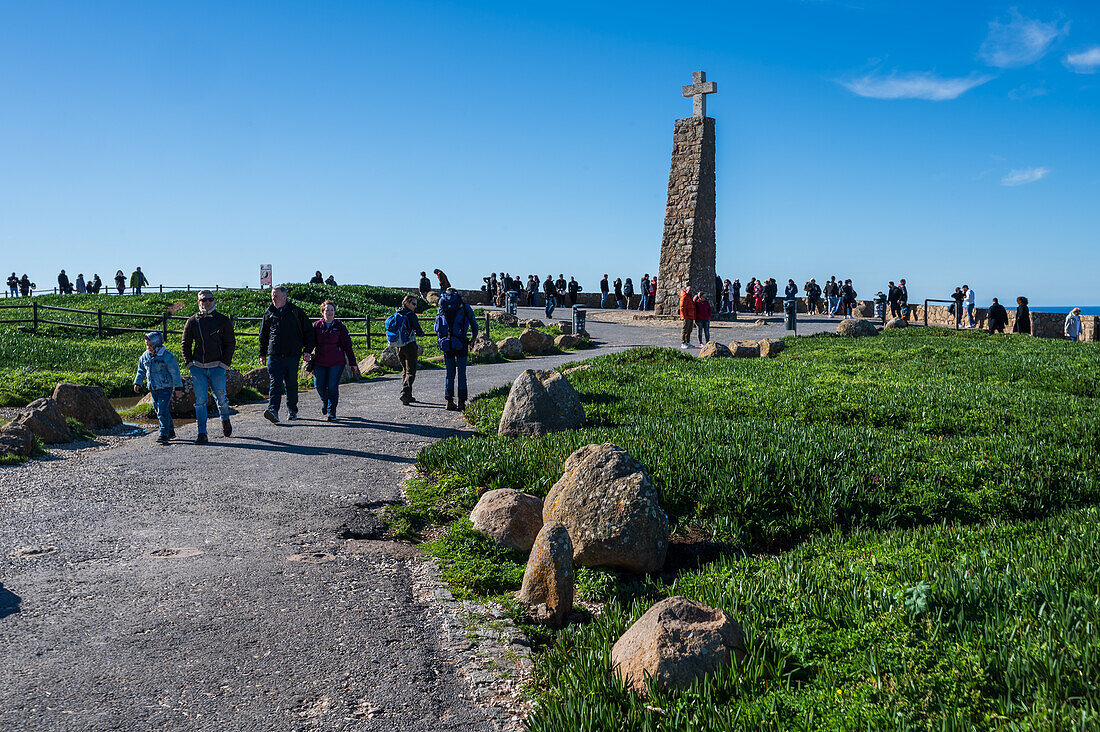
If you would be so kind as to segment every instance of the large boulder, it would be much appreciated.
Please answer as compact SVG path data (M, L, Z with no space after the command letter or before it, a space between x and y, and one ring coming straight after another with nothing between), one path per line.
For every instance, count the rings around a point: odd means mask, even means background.
M470 345L469 350L469 354L472 359L476 361L487 362L499 359L499 351L495 342L483 333L479 333Z
M778 339L761 339L758 344L759 352L761 357L772 358L776 357L779 353L785 350L786 345L785 341Z
M861 337L874 336L878 335L878 330L871 321L852 318L841 320L837 327L837 333L841 335L853 337Z
M568 531L561 523L553 522L543 525L534 541L524 575L518 599L528 605L531 615L536 621L555 626L564 625L572 609L574 591L573 548Z
M58 444L70 442L73 438L72 432L64 416L61 412L55 400L51 398L42 398L32 402L17 415L11 424L25 427L45 444Z
M439 293L433 290L430 290L424 295L424 299L432 306L438 305L439 297Z
M0 428L0 456L9 455L20 457L29 457L34 451L34 434L24 425L10 424Z
M565 335L572 334L573 330L572 322L568 321L561 321L554 324L553 328L556 328L559 333Z
M622 635L612 648L612 665L614 671L627 687L642 695L648 695L646 679L651 678L654 686L661 691L686 689L695 681L713 673L730 662L740 662L745 654L744 635L739 625L725 612L679 596L674 596L655 604Z
M639 573L655 572L664 565L669 539L668 517L659 504L658 492L641 464L621 448L610 444L592 444L580 448L565 460L562 476L550 490L544 502L543 522L559 521L565 525L574 543L574 563L579 566L603 566L620 568Z
M368 355L358 363L358 368L362 376L377 375L384 373L382 367L379 365L378 360L374 355Z
M512 489L498 489L488 491L482 495L470 515L470 519L475 529L488 536L502 546L524 552L529 552L543 524L542 515L542 500L535 496Z
M519 339L524 352L531 354L543 354L550 350L554 344L553 338L547 334L541 331L529 327L520 334Z
M718 358L731 357L733 352L723 344L714 341L710 341L701 348L698 354L698 358Z
M737 358L760 358L760 347L758 341L732 341L729 346L732 357Z
M585 419L584 410L576 390L560 372L526 369L516 378L511 387L499 425L499 434L510 436L536 436L551 432L583 427Z
M106 396L104 390L98 386L81 385L63 382L57 385L52 395L61 413L66 417L71 417L82 423L89 430L109 429L122 424L122 420Z
M570 350L578 348L582 346L584 342L583 337L570 334L563 334L556 337L553 342L556 347L563 350Z
M517 317L504 311L491 311L487 313L488 321L507 327L519 327L519 321Z
M518 359L523 357L524 353L521 341L515 337L508 337L496 343L499 354L504 357L510 359Z
M858 301L853 308L853 315L857 317L868 318L874 318L874 305L873 301Z
M252 369L243 376L244 382L244 386L252 389L264 395L268 395L270 383L269 373L267 368L260 368Z
M903 318L898 317L890 320L884 325L884 329L897 329L909 327L909 323Z
M539 319L529 319L525 320L520 320L519 325L525 328L541 328L545 327L545 323Z

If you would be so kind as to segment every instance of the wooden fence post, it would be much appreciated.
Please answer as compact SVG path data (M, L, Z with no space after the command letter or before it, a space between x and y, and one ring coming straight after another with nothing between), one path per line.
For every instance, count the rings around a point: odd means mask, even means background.
M32 331L37 332L38 324L38 302L34 301L32 304L33 316L33 320Z
M370 316L367 314L365 324L366 322L366 332L367 350L369 351L371 348L371 339Z
M168 330L168 314L164 313L162 316L162 333L165 343L167 342Z
M490 336L490 322L489 315L487 312L485 315L485 334L488 339Z
M163 284L160 284L159 287L159 291L162 295L163 293Z
M99 338L103 338L103 313L102 309L97 309L97 334Z

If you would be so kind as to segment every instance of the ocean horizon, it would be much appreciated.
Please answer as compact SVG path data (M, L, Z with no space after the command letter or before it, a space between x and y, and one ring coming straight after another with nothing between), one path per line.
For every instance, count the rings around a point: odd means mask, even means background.
M1029 309L1033 312L1041 312L1067 314L1075 307L1080 307L1082 315L1089 315L1100 316L1100 305L1084 306L1076 306L1031 305L1029 304ZM1007 310L1015 310L1015 307L1009 309L1006 305Z

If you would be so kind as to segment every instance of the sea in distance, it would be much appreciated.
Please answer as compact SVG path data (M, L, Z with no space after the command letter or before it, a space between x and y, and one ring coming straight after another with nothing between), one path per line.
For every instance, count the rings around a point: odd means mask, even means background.
M1046 305L1033 305L1029 304L1029 309L1034 312L1060 313L1067 314L1075 307L1081 307L1081 315L1091 315L1100 316L1100 305L1088 306L1072 306L1068 305L1064 306L1060 305L1056 306ZM1016 308L1007 308L1005 309L1013 310Z

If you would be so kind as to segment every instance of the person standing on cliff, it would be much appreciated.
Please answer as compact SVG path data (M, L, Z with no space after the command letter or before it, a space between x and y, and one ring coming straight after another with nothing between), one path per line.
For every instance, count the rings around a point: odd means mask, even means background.
M1075 342L1079 340L1082 334L1081 309L1077 307L1071 310L1066 319L1064 326L1064 335L1070 340Z
M142 287L148 285L149 283L145 275L139 265L131 275L130 281L130 285L135 295L140 295Z
M420 272L420 279L418 284L418 288L421 298L427 299L426 298L427 293L431 290L431 284L430 280L427 276L425 271Z
M543 282L543 290L545 298L545 306L544 311L547 319L552 319L552 315L556 306L556 299L557 291L551 275L548 274L546 278Z
M209 393L213 392L225 437L231 436L232 428L226 390L227 373L230 368L235 349L235 336L230 318L216 310L214 293L205 289L197 294L198 312L186 321L183 331L181 344L184 361L192 377L198 433L196 444L208 443L207 426Z
M1028 297L1020 296L1017 299L1017 307L1012 332L1031 335L1032 329L1029 307Z
M604 274L600 283L601 301L601 308L607 308L607 300L610 288L608 278L608 274Z
M643 311L648 310L650 298L650 275L646 272L641 280L639 291L641 296L638 307L638 311Z
M437 268L432 271L437 277L439 284L439 291L443 292L452 287L445 273L440 269Z
M679 314L682 321L682 337L681 348L686 349L690 348L692 335L695 325L695 305L692 295L691 286L686 286L680 295L679 308Z
M974 313L976 306L976 296L974 290L970 289L968 285L964 285L962 289L968 322L968 328L972 329L976 327L976 319Z
M991 335L996 332L1003 334L1008 322L1008 317L1006 309L999 302L997 298L993 298L990 306L987 312L987 319L988 331Z

